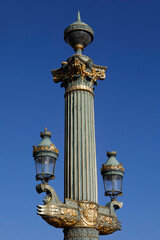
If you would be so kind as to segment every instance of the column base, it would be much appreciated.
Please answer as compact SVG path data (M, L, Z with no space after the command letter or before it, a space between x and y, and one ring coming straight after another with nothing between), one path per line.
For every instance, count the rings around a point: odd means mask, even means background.
M99 240L99 231L97 229L91 228L82 228L76 227L78 228L69 228L64 229L64 240Z

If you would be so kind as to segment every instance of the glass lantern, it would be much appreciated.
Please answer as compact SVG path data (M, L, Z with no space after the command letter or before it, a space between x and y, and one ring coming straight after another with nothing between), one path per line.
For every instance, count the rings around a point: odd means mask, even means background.
M114 199L117 196L122 194L122 186L124 171L123 165L119 163L115 157L117 155L116 151L112 152L107 152L108 159L105 164L102 165L101 173L103 177L105 192L105 196L109 196Z
M105 176L104 175L103 182L104 180L105 196L111 196L115 197L114 196L122 194L122 186L123 176L116 174L109 174Z
M50 140L51 134L49 131L48 133L46 128L45 131L41 133L42 140L41 141L37 146L33 146L33 154L35 162L36 172L36 180L39 180L47 182L51 179L53 179L55 178L54 174L56 161L58 156L58 150L55 146Z
M36 174L36 179L39 180L43 180L48 181L50 179L54 179L54 174L56 159L54 157L48 156L40 156L35 158Z

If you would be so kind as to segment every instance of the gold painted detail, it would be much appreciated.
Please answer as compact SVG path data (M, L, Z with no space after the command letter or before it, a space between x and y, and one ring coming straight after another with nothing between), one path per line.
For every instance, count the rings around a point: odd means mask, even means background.
M60 213L63 215L70 215L72 217L78 217L77 211L75 209L65 208L67 209L63 208L60 208Z
M116 166L112 165L107 166L104 164L102 165L101 172L105 171L106 170L119 170L123 172L124 172L125 169L123 167L121 163L120 164Z
M55 227L60 228L69 227L76 223L78 220L78 211L75 209L67 208L64 204L64 206L53 205L53 204L51 205L39 205L38 211L38 215L40 215L46 222Z
M112 156L116 156L117 154L117 152L115 150L111 152L107 151L107 154L105 154L109 157Z
M40 136L43 137L45 135L51 136L51 132L46 130L48 129L46 128L45 128L43 133L41 130Z
M101 235L105 235L110 234L116 231L117 230L121 230L121 225L119 221L118 222L117 218L110 216L99 215L99 234Z
M56 152L58 155L59 150L57 149L53 143L49 146L44 146L36 147L34 144L33 149L33 154L36 152L47 150L46 151Z
M72 86L67 88L65 92L65 95L72 91L82 90L86 91L90 93L94 96L94 94L92 88L89 87L85 85L74 85Z
M108 222L109 224L113 224L113 218L112 218L108 216L101 215L100 219L101 223L105 223Z
M107 67L106 67L95 65L89 61L89 60L85 62L79 55L74 55L70 61L68 62L62 62L62 67L55 70L52 70L51 72L53 76L53 79L55 83L63 82L66 79L71 79L72 81L74 80L73 78L78 75L81 76L83 82L84 78L89 77L91 81L91 82L95 82L99 79L101 80L105 79L106 76L105 73L107 69Z
M75 222L76 224L76 220L74 219L70 219L64 216L65 217L57 217L59 216L55 217L50 217L42 216L42 217L46 222L52 226L57 227L55 228L60 228L71 227Z
M95 227L97 228L98 209L98 208L97 204L92 203L88 202L79 202L79 206L80 220L74 227L82 226L87 227Z
M76 53L77 49L81 49L83 51L84 50L84 46L81 44L77 44L74 46L74 50Z
M77 204L74 204L74 207L70 207L65 204L61 203L61 205L59 204L51 204L39 205L38 208L38 215L40 215L46 222L55 227L60 228L93 228L98 230L100 235L106 235L118 230L121 230L121 225L116 216L113 212L111 216L111 211L110 207L103 207L104 211L102 211L102 207L92 202L85 202L77 201ZM67 201L71 201L72 203L72 200L67 199Z

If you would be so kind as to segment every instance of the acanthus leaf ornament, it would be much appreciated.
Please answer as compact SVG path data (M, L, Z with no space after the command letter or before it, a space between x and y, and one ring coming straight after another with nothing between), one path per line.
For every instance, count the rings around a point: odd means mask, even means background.
M47 150L45 151L52 151L57 153L58 155L59 150L56 148L54 144L49 145L51 146L44 146L36 147L34 144L33 149L33 154L36 152Z
M121 170L123 173L125 169L123 167L121 163L117 166L111 165L106 166L105 164L102 165L101 172L103 172L105 170Z
M105 79L105 73L107 69L107 67L105 67L93 64L93 61L89 58L85 56L74 55L70 58L69 58L67 62L62 62L62 67L51 71L52 73L54 82L57 83L61 82L64 83L66 79L71 79L73 82L75 76L76 78L80 76L82 78L82 82L84 81L84 77L86 79L91 79L88 81L94 82L95 84L98 79L102 80Z

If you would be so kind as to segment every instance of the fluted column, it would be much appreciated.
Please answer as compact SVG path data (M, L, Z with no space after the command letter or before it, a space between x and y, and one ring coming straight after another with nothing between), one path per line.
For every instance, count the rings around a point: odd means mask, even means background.
M64 193L64 197L67 198L79 201L91 201L97 203L97 177L96 156L95 133L94 110L94 98L93 89L83 84L79 83L78 85L71 86L66 88L65 99L65 150L64 163L65 175L64 180L65 184Z

